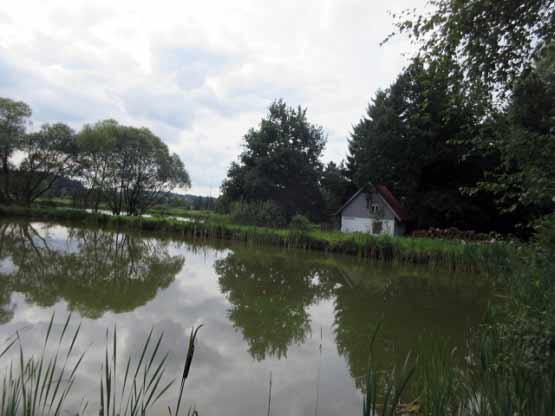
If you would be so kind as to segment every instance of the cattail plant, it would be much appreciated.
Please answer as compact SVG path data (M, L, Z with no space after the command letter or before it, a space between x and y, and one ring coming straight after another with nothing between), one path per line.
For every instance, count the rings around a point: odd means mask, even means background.
M197 327L192 327L188 347L187 356L181 380L180 390L179 391L177 404L175 409L175 413L171 413L171 408L167 407L171 416L179 416L179 412L183 394L185 382L189 374L194 354L195 347L195 343L198 332L203 325L203 323ZM195 414L197 413L195 409L189 409L188 416L190 413Z

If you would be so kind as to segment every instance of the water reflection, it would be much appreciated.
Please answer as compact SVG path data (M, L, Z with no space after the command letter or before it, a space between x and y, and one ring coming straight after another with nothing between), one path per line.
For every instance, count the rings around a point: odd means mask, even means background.
M25 334L27 352L40 351L42 341L34 335L37 326L45 330L53 309L61 316L73 309L84 319L80 345L89 347L76 393L77 405L84 395L90 400L90 414L98 414L98 363L104 358L104 331L117 323L122 358L140 355L143 342L151 327L165 334L164 350L169 351L167 377L180 377L190 327L204 322L187 390L188 404L196 404L203 414L241 415L266 413L269 373L273 374L272 414L314 415L316 391L319 387L318 415L355 414L360 410L360 390L364 388L370 336L378 322L383 321L381 337L376 349L377 359L384 368L394 363L421 339L424 343L447 337L451 346L462 346L467 329L479 322L487 299L487 291L469 277L418 268L373 265L355 258L276 248L160 240L149 236L96 229L74 228L34 223L0 223L0 337L6 337L22 327L34 328ZM168 414L165 402L160 409L160 414Z
M488 292L468 276L460 276L440 270L431 273L421 273L409 268L378 266L369 267L368 263L296 252L276 251L265 249L238 248L224 258L216 261L214 267L219 277L220 288L231 304L228 315L235 328L241 331L249 347L249 351L254 359L261 360L269 356L285 359L289 347L294 344L302 344L311 330L309 307L319 302L332 299L334 306L334 330L338 352L346 357L353 378L358 387L363 388L370 350L370 337L379 322L382 328L374 350L375 358L384 368L401 359L412 349L423 348L438 335L443 336L453 345L462 345L472 323L480 321Z
M229 311L229 318L233 323L234 327L241 330L248 344L250 354L258 361L269 355L279 358L286 357L288 348L292 343L300 344L304 342L311 327L309 314L307 308L323 295L319 281L319 268L312 264L286 252L278 254L262 250L239 248L223 259L217 260L214 265L215 270L219 277L220 288L232 305Z
M367 272L365 281L357 281L357 268L349 274L357 286L342 286L335 291L334 324L338 352L346 357L352 378L361 390L365 387L370 349L370 339L376 328L380 324L379 335L372 351L374 364L385 369L402 363L409 351L427 351L441 339L449 345L459 347L462 355L469 328L481 320L487 300L487 290L475 282L457 280L457 276L444 272L438 271L431 276L406 273L399 269L381 268L379 277Z
M154 298L158 289L169 285L183 266L185 259L180 255L169 255L167 244L157 240L140 238L121 233L97 230L77 229L64 230L58 239L50 234L48 228L40 230L32 224L0 224L0 258L4 267L0 268L1 289L5 294L0 300L9 301L9 291L22 292L26 297L27 301L45 307L54 305L59 299L64 299L71 310L78 310L84 317L95 318L109 310L115 312L130 311Z

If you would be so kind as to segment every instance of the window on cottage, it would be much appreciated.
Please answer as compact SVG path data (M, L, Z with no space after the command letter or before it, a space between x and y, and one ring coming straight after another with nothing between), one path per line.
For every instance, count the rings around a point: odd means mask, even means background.
M382 221L374 221L372 225L372 233L377 235L382 234L383 230L383 225Z
M371 213L376 214L378 213L379 209L379 205L377 204L372 204L370 208Z

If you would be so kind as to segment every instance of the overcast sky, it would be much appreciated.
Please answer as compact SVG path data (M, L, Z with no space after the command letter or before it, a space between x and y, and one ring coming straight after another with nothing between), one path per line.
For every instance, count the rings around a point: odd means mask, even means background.
M412 52L407 40L399 38L380 48L379 43L394 28L389 14L410 7L422 7L425 0L231 0L176 1L98 0L2 0L0 4L0 96L26 101L32 108L34 128L45 122L65 122L77 129L84 124L111 117L124 124L148 127L182 157L192 178L192 193L216 196L228 166L239 155L243 135L260 121L272 99L283 98L290 105L308 107L309 120L324 127L329 135L324 159L338 162L345 157L349 133L377 89L387 87L407 62L402 54Z

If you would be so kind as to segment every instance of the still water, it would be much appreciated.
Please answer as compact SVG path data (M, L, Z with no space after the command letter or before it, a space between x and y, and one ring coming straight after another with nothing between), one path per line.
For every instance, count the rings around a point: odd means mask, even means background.
M377 363L385 368L400 361L409 350L443 342L463 350L468 334L482 319L489 295L479 276L459 275L443 270L373 264L354 258L301 251L213 242L203 243L88 228L75 228L53 224L0 221L0 337L5 338L21 330L26 355L40 352L50 317L55 311L58 334L69 312L73 312L72 327L82 324L75 355L87 349L77 382L67 406L74 410L84 396L89 401L88 414L98 414L99 371L104 355L106 330L117 325L121 375L128 355L139 357L145 338L152 327L156 333L164 333L162 349L169 352L167 378L180 377L191 327L202 323L190 376L186 384L184 400L186 407L194 405L202 415L267 415L270 373L272 378L271 415L356 415L361 413L362 393L369 355L369 339L378 322L383 323L375 350ZM167 414L167 405L177 393L172 389L159 409L159 414ZM0 363L3 371L18 351L11 351Z

